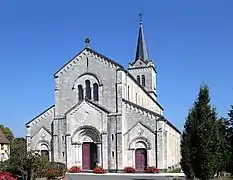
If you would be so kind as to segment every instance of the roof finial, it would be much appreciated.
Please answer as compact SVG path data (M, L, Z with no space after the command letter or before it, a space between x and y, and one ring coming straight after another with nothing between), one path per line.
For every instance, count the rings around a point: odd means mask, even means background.
M141 25L142 23L142 19L143 13L141 11L139 14L140 22Z
M86 37L85 40L86 47L89 48L90 46L90 38L88 37Z

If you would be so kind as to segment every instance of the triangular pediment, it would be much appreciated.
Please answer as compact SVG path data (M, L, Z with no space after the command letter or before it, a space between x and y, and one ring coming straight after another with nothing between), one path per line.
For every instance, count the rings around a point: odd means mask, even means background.
M71 115L75 114L79 109L80 111L80 109L84 111L88 114L89 113L88 110L89 108L89 112L91 110L101 111L102 112L109 113L110 111L96 103L93 102L87 99L84 99L78 103L65 113L65 115Z
M54 75L55 78L59 76L58 75L64 71L68 70L72 65L77 63L77 61L88 58L88 55L89 57L91 53L91 56L95 56L100 58L115 66L117 66L124 69L124 67L113 60L101 54L96 51L93 51L95 50L88 48L90 47L86 47L83 49L77 54L72 58L63 66L57 71Z
M138 59L132 63L130 64L130 68L135 68L142 67L146 67L148 63L148 62L143 60L139 58L140 59Z
M45 127L41 127L37 133L34 133L36 134L32 137L36 136L40 136L41 138L50 137L51 135L51 133L49 129Z
M154 134L156 133L148 126L143 123L144 122L139 121L131 127L124 135L126 135L132 132L135 134L137 134L141 136L145 131L148 131Z

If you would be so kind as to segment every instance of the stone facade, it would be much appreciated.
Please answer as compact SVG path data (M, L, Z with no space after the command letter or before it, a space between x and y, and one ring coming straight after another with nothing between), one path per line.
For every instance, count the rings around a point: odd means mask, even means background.
M46 156L52 161L65 163L69 167L76 165L81 166L85 169L92 169L96 165L100 165L109 170L122 169L127 166L133 166L139 169L149 166L156 166L161 169L173 168L179 165L180 159L180 133L163 115L164 110L157 101L156 86L156 70L153 62L144 60L138 56L133 63L131 63L128 70L116 62L106 57L87 46L78 54L59 70L54 75L55 87L54 91L55 95L55 104L26 124L27 132L27 140L28 150L35 150ZM140 28L139 37L141 32L142 33Z

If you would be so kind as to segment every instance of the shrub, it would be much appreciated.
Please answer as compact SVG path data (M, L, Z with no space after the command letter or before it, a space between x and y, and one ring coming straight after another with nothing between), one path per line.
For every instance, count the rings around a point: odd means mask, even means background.
M12 174L8 172L0 172L0 179L3 180L16 180L16 178L12 177Z
M50 162L48 165L48 167L46 171L45 172L45 177L47 177L47 179L54 179L58 177L63 176L66 171L65 165L62 163L54 162Z
M125 167L124 170L125 173L135 173L136 172L135 168L131 167Z
M68 171L70 173L78 173L82 171L80 167L76 166L72 166Z
M181 169L179 168L175 168L177 169L174 169L168 172L171 173L180 173L181 171Z
M146 168L145 172L148 173L158 173L159 172L158 168L151 166L150 166Z
M106 172L102 166L96 166L93 171L93 173L98 174L102 174L106 173Z

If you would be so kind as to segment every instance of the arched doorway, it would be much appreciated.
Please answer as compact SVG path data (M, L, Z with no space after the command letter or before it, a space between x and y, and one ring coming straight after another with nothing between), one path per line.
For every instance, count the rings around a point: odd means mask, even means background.
M47 160L49 161L49 151L47 150L41 150L41 156Z
M82 168L85 170L92 170L96 167L97 161L97 145L93 142L84 142L82 145Z
M144 148L139 148L135 150L135 166L136 170L140 170L144 171L147 167L147 150Z
M47 145L47 144L44 143L40 145L40 153L42 157L49 161L49 149Z
M80 146L81 144L81 153L80 151L81 160L80 164L84 170L92 170L97 166L95 165L101 164L101 151L102 147L101 140L101 136L99 132L96 128L91 126L86 125L77 129L73 136L72 137L71 141L79 144ZM78 155L79 153L79 147L78 149Z

